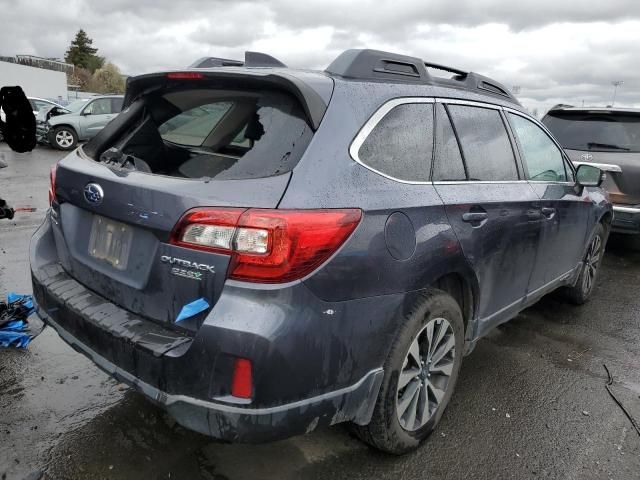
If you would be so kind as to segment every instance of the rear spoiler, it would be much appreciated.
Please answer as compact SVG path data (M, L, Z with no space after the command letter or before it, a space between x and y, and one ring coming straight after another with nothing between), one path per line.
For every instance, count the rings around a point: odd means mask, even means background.
M321 96L318 92L307 83L295 76L283 71L275 71L271 69L262 69L250 70L246 68L222 67L224 68L206 69L194 68L185 70L147 74L128 78L126 92L123 104L123 110L131 105L141 96L147 93L174 85L183 84L190 82L194 85L198 85L203 82L226 88L241 88L258 89L267 87L285 91L294 95L301 104L313 130L317 130L326 111L330 95ZM329 77L323 76L322 78L329 82L334 82Z

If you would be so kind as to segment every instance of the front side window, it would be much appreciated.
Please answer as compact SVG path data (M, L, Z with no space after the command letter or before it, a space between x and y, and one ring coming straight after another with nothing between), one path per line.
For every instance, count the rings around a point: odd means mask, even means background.
M371 131L358 150L358 157L362 163L374 170L398 180L409 181L429 181L430 167L433 149L433 104L421 103L407 103L395 107L386 114Z
M448 108L459 139L468 175L469 181L511 181L519 179L513 151L505 126L499 111L487 108L464 105L449 105Z
M509 120L513 127L516 136L520 144L525 163L528 171L528 179L535 181L566 182L567 178L562 153L545 132L533 122L521 116L515 114L509 113Z
M84 113L91 115L96 115L111 114L111 99L107 98L102 99L97 99L92 102L85 108Z

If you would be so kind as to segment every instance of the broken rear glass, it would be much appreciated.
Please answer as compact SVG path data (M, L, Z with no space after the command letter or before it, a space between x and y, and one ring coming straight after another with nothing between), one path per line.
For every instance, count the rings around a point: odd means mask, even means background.
M298 102L288 94L276 91L233 91L213 89L192 89L149 94L143 99L145 108L141 116L131 120L132 126L100 157L101 161L152 173L188 178L241 179L269 177L291 171L300 159L309 143L313 133Z

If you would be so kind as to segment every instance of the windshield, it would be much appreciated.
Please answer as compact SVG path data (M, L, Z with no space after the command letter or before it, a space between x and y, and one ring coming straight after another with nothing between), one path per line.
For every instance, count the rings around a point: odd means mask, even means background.
M640 115L631 113L607 112L576 112L561 111L548 113L542 121L565 148L574 150L597 151L640 152Z
M89 99L79 99L72 102L65 107L63 107L73 113L78 112L87 104L88 100Z

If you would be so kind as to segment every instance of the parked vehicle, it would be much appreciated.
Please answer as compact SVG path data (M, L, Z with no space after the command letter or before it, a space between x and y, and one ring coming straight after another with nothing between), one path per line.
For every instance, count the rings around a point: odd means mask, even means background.
M549 111L542 120L560 142L575 165L594 165L607 173L603 186L608 192L615 212L612 227L613 232L636 234L640 233L640 109L620 108L580 108L564 105L558 105Z
M117 95L105 95L83 99L79 99L60 109L48 110L44 113L45 117L37 117L37 138L40 143L47 143L60 150L71 150L75 148L79 141L85 141L91 139L111 121L122 109L123 96Z
M65 108L58 103L49 100L36 97L27 97L27 98L32 106L33 112L36 117L38 112L43 109L49 109L54 107Z
M433 431L453 393L463 357L483 335L560 286L574 303L585 303L593 289L612 218L611 206L600 187L601 170L584 164L575 169L548 131L525 111L507 89L489 78L401 55L369 50L348 50L322 72L292 70L266 55L247 52L244 65L148 74L129 79L124 112L83 147L61 160L52 173L50 211L30 244L33 287L39 313L63 339L109 373L163 406L185 427L228 441L261 442L309 432L320 426L348 421L367 443L387 452L402 453L414 448ZM453 73L452 79L432 76L431 68Z

